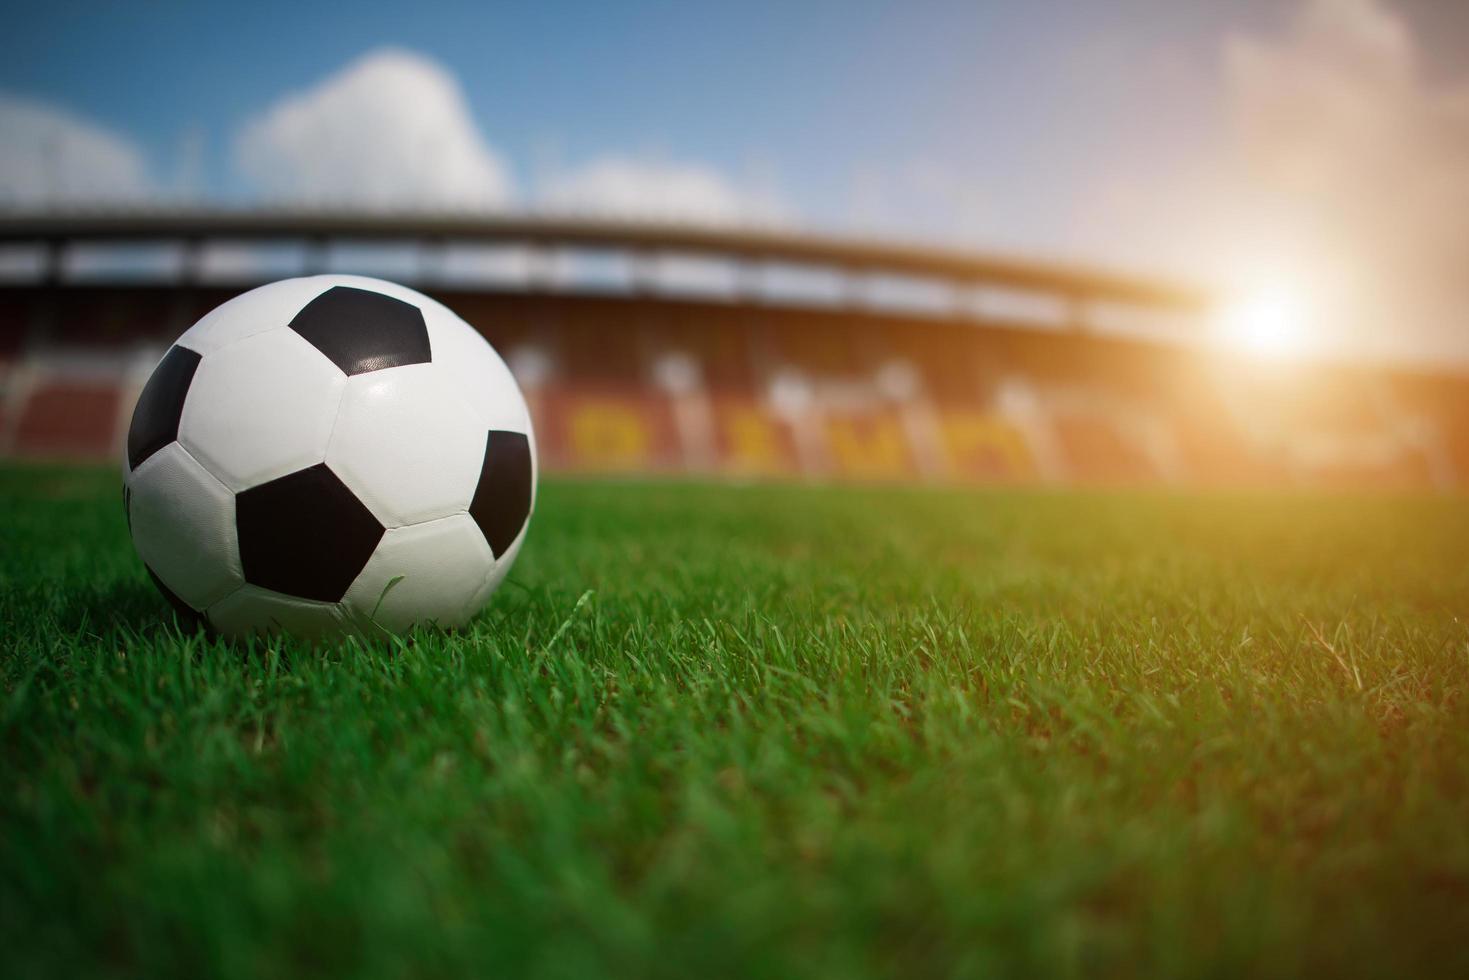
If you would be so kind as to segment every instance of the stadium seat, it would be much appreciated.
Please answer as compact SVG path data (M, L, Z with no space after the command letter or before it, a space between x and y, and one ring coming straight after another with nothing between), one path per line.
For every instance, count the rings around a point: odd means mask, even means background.
M16 453L24 456L45 457L107 457L113 452L122 398L122 387L111 382L58 380L42 383L32 390L16 423L14 440Z

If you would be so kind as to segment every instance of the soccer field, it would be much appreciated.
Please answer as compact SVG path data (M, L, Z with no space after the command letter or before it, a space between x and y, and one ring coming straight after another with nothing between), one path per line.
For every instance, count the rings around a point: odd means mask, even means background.
M0 972L8 976L670 976L944 976L1150 974L1461 974L1469 960L1469 506L1461 499L921 490L548 481L512 580L467 633L316 650L284 642L233 647L177 628L130 549L114 472L17 468L0 471Z

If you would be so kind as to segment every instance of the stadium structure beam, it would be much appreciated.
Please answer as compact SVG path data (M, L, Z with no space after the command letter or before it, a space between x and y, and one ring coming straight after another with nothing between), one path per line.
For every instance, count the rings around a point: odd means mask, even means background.
M705 254L752 264L779 262L820 265L866 273L889 273L966 283L975 286L990 285L1192 313L1204 312L1214 304L1211 294L1200 288L1075 265L1014 258L911 243L830 236L775 228L719 228L680 224L604 220L530 214L485 214L324 210L161 209L78 212L0 212L0 244L38 243L53 248L74 242L178 240L200 242L308 241L425 241L472 244L503 243L548 250L564 247L608 248L646 254L670 253Z

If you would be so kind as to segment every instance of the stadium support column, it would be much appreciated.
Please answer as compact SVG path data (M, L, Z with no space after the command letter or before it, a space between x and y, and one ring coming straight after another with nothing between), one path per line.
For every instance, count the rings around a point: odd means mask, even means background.
M1088 298L1083 295L1075 293L1067 293L1062 296L1065 312L1065 322L1067 329L1074 333L1081 334L1089 332L1091 328L1091 323L1089 314L1090 302Z
M173 293L168 326L171 334L176 336L188 328L193 322L193 308L196 292L202 278L203 253L204 245L199 238L190 238L180 244L181 251L178 287Z
M305 253L303 257L303 275L311 276L326 273L328 264L329 242L325 237L313 237L306 242Z
M666 394L670 400L683 466L687 471L709 473L715 468L716 459L713 409L699 364L688 354L674 350L659 355L653 364L653 380Z
M999 412L1022 436L1043 482L1054 484L1064 483L1070 476L1062 448L1057 438L1051 418L1040 395L1024 377L1011 376L1002 380L996 398L996 406Z
M186 289L192 289L199 286L203 277L204 253L205 243L200 237L188 238L181 246L182 250L180 269L180 278L181 286Z
M955 279L948 282L948 296L949 314L952 319L959 322L966 322L973 319L974 313L975 284L963 280Z
M19 425L27 402L35 386L35 368L28 359L22 359L9 373L0 389L0 435L0 459L15 456Z
M57 309L62 289L67 243L59 239L50 239L44 242L42 253L41 286L37 302L32 308L30 320L27 326L26 348L33 352L48 345L57 319Z
M548 245L526 244L526 268L527 290L533 293L537 291L548 294L555 291L557 276L557 255L553 246Z
M432 238L416 242L416 274L419 285L425 289L443 284L446 279L449 262L449 242L443 238Z
M786 424L792 436L799 471L806 477L819 477L831 471L822 425L823 419L811 381L795 367L783 367L776 370L771 376L766 397L771 411Z
M848 313L859 313L868 311L871 307L871 290L867 270L861 266L848 265L840 268L842 288L841 300Z
M777 352L771 338L772 328L767 315L761 309L764 261L759 255L745 253L735 259L733 301L745 310L745 328L748 333L747 365L753 388L757 391L775 389L779 371ZM797 437L797 466L805 468L805 457ZM775 405L778 414L781 406Z
M32 393L40 386L41 370L38 365L38 358L49 344L56 320L66 243L60 239L47 239L41 243L41 261L39 285L24 328L25 333L18 362L9 373L2 390L4 404L0 411L0 456L14 456L17 447L19 426Z
M763 295L763 260L757 255L743 255L735 260L734 301L748 305L758 305Z
M931 481L942 479L949 473L942 437L942 427L937 412L923 387L919 373L912 364L900 358L891 359L879 369L875 381L879 393L895 410L915 466L921 478Z
M630 283L633 294L641 299L649 298L657 291L658 277L658 257L652 252L645 250L636 250L629 255Z

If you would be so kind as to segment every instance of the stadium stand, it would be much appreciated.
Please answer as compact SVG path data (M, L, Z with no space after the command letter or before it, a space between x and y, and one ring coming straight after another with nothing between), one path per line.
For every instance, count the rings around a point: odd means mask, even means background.
M879 245L782 236L535 221L443 226L439 218L142 215L0 218L0 244L31 246L53 256L159 238L200 247L206 239L301 239L307 264L335 236L399 241L510 240L546 251L588 243L631 252L630 268L654 267L638 256L692 250L735 265L735 290L708 296L637 274L618 288L535 274L536 261L521 281L421 277L412 284L444 300L495 344L527 391L546 468L578 472L719 474L731 477L1027 483L1451 487L1469 477L1469 379L1457 374L1354 366L1263 365L1220 355L1182 334L1165 342L1101 329L1086 320L1087 303L1105 302L1200 316L1208 299L1185 290L1081 271ZM196 275L209 262L184 260L171 272L70 273L63 258L0 284L0 455L33 458L100 458L115 454L141 381L173 338L206 311L252 283L247 246L229 285ZM952 295L1004 287L1005 304L933 303L933 288L909 310L853 285L825 301L762 294L743 268L783 259L826 263L852 278L921 272L952 281Z

